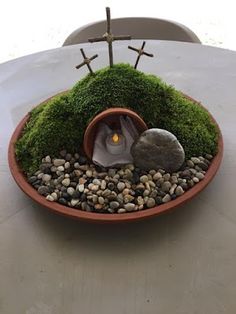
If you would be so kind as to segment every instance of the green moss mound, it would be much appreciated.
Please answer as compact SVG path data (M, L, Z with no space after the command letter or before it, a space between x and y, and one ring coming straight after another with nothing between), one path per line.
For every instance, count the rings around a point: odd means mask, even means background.
M118 64L111 68L107 68L97 71L95 76L88 75L80 81L67 93L54 97L46 103L32 110L30 121L26 126L22 136L16 144L16 154L24 171L31 174L38 166L42 157L48 154L55 157L61 149L66 149L71 152L78 150L82 143L85 129L88 124L95 115L104 110L111 107L125 107L136 111L144 120L149 128L154 127L163 128L175 134L184 148L187 157L202 155L208 153L215 155L217 148L217 142L218 136L217 131L208 114L203 108L186 98L172 87L166 84L159 78L152 75L148 75L133 69L130 65Z

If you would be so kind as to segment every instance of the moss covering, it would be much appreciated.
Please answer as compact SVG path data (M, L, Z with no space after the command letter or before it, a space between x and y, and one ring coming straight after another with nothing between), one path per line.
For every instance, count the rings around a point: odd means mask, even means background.
M31 174L38 166L42 157L48 154L55 157L62 148L72 152L76 151L82 143L85 129L91 119L98 113L110 107L125 107L136 111L144 120L149 128L154 127L163 128L175 134L184 148L187 157L202 155L208 153L215 155L217 148L217 129L204 109L186 98L172 87L166 84L159 78L152 75L148 75L133 69L130 65L118 64L111 68L107 68L97 71L95 76L88 75L80 81L68 92L53 98L43 105L32 110L30 121L26 126L22 136L16 144L16 153L24 171Z

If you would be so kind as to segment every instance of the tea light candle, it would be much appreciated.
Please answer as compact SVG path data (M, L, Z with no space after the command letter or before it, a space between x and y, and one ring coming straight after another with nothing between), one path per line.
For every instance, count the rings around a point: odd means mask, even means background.
M116 154L120 154L124 151L125 147L125 138L122 134L114 133L115 134L110 134L106 139L106 147L108 152L115 155Z

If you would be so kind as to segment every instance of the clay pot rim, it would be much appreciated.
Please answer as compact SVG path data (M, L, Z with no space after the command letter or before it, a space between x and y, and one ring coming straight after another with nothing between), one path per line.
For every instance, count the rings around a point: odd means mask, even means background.
M218 144L218 152L215 156L206 174L204 179L182 195L167 203L144 210L135 212L120 214L107 214L88 212L71 208L60 204L56 202L49 202L34 189L28 182L17 161L15 153L15 143L20 136L26 123L30 117L29 113L23 118L17 126L9 142L8 157L8 161L11 173L15 181L22 191L37 203L45 207L55 213L75 219L89 222L106 223L118 223L135 221L156 216L168 212L181 205L187 202L200 193L211 181L214 177L221 163L223 155L223 138L219 126L209 111L198 102L187 95L183 95L187 98L193 101L204 108L208 113L218 130L219 135ZM40 107L56 94L38 105Z
M126 115L132 118L136 122L139 127L140 130L144 131L148 129L147 125L146 124L142 118L133 110L127 108L117 107L113 107L104 110L96 115L89 123L86 129L84 134L83 147L85 153L91 160L92 156L92 152L88 143L90 142L91 138L91 134L93 130L99 122L107 118L108 116L113 115Z

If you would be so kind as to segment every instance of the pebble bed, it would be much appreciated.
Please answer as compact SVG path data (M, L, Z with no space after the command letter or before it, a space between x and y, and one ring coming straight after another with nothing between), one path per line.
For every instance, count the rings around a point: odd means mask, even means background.
M183 194L204 178L213 157L209 155L197 157L193 157L185 162L179 171L174 173L167 173L163 169L146 171L138 169L132 164L125 165L119 168L111 168L107 169L88 162L87 158L77 153L71 154L61 150L59 158L52 159L49 155L43 158L39 170L32 175L28 177L28 182L43 196L50 202L56 202L80 210L91 212L119 214L152 208L175 199Z

